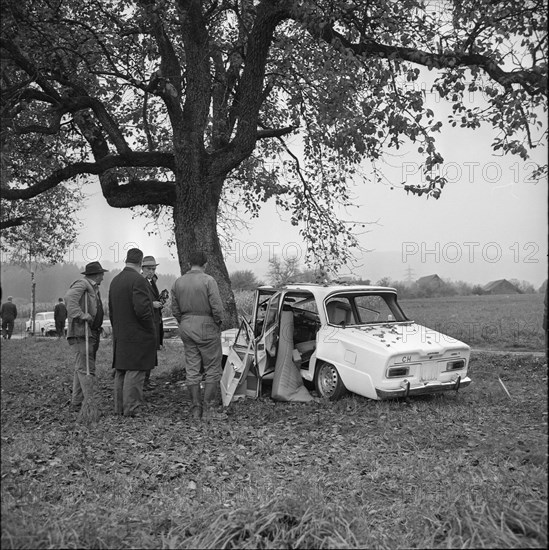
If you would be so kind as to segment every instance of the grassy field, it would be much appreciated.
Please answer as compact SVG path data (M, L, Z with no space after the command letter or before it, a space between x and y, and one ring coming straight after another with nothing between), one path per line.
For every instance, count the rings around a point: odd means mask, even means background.
M111 342L103 339L99 354L98 378L103 418L89 429L75 423L75 414L69 410L73 355L65 341L28 339L3 342L1 353L2 394L2 455L1 460L2 548L469 548L545 548L547 531L547 363L536 356L475 354L471 362L472 385L455 394L379 403L352 395L335 403L290 404L273 402L268 396L231 404L227 421L195 428L187 420L188 406L179 341L168 341L159 356L160 365L152 375L157 387L147 394L147 417L125 420L112 415Z
M488 349L513 350L544 351L544 335L542 326L544 306L544 294L523 294L522 295L462 296L438 298L399 300L408 317L428 327L466 342L473 348Z

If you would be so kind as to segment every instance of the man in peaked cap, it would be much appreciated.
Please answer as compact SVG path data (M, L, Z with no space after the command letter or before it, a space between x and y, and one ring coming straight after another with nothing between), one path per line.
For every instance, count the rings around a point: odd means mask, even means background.
M87 264L83 273L84 277L72 283L65 297L68 319L67 340L76 352L76 360L72 392L71 407L75 410L79 410L84 399L82 377L87 375L86 360L86 353L85 324L88 323L88 357L90 374L95 375L95 365L104 313L99 287L107 270L103 269L100 263L96 261Z
M137 411L143 401L143 385L146 372L154 367L156 358L157 339L155 327L153 302L148 283L140 273L142 266L143 252L135 247L128 251L124 269L112 280L109 291L109 314L112 326L113 342L113 366L115 370L114 387L114 405L116 414L132 417L138 415Z

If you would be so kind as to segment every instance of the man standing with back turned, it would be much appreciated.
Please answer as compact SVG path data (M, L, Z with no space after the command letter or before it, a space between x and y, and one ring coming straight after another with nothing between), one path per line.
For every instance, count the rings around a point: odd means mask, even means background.
M146 372L154 367L155 363L157 342L155 327L152 297L149 288L149 284L140 273L143 259L143 252L135 247L127 252L125 268L112 280L109 292L109 314L112 326L113 342L113 368L115 368L114 391L115 414L133 417L143 400L143 384Z
M14 328L14 322L17 317L17 308L13 301L12 296L8 296L8 301L0 306L0 316L2 320L2 335L4 339L10 339Z
M68 316L67 309L63 300L63 298L59 298L57 303L54 309L54 319L58 338L63 337L65 329L65 322Z
M220 330L223 319L223 306L216 281L205 273L206 255L199 251L190 254L191 270L176 280L171 290L172 302L172 313L179 323L180 336L184 344L184 351L187 385L191 398L191 415L193 419L200 420L202 416L202 404L200 386L203 370L205 377L204 402L204 420L219 419L225 417L215 410L218 387L222 372L222 352Z

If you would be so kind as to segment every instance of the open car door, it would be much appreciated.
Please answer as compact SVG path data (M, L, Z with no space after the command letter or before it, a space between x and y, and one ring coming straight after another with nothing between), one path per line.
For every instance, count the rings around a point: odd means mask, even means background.
M254 335L249 323L243 318L234 343L230 349L222 376L221 381L221 390L223 406L227 407L234 399L243 398L247 396L256 398L259 390L259 382L256 375L256 355Z

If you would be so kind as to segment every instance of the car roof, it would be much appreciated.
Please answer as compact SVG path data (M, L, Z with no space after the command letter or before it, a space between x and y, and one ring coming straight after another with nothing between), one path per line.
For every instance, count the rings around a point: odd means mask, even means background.
M259 287L260 290L273 290L273 292L284 291L284 292L291 291L300 292L298 291L310 292L318 299L324 299L332 294L345 293L364 292L369 293L384 292L396 294L396 288L388 287L365 285L322 284L306 283L293 283L278 287L266 285Z

